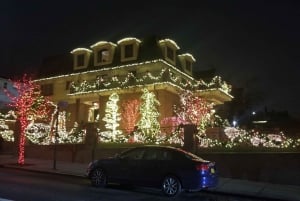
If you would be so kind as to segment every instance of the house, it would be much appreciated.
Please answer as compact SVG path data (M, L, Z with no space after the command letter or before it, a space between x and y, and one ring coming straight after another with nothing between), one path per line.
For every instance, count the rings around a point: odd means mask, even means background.
M5 91L7 90L11 94L17 94L17 92L15 88L13 87L13 83L8 79L1 77L0 78L0 109L2 110L6 110L8 107L9 102L10 104L10 100Z
M230 85L225 82L218 76L214 77L211 81L206 82L193 76L193 69L195 68L196 60L193 55L182 50L178 44L173 40L166 38L161 39L155 36L150 36L142 40L133 37L123 38L117 41L106 41L102 40L90 45L90 47L83 47L72 49L69 54L50 57L44 61L37 79L35 81L41 85L42 94L50 97L57 104L61 102L67 103L66 111L70 114L67 124L67 128L71 128L74 122L93 123L101 130L105 130L105 122L102 120L106 113L106 104L109 100L110 95L114 93L118 95L120 112L125 111L121 108L123 102L140 99L144 89L154 93L156 98L160 104L158 107L159 115L159 121L165 118L174 116L173 106L179 104L181 93L186 90L190 90L206 99L207 101L212 102L218 105L231 100L233 98L230 94ZM126 122L121 121L119 126L121 130L126 130Z

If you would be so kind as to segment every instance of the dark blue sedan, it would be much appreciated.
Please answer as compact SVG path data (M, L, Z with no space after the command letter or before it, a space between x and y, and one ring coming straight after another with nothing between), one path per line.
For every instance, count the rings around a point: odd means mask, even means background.
M187 151L169 146L143 146L141 147L136 147L128 150L111 158L97 160L89 164L86 174L91 181L92 185L98 187L104 187L109 183L116 183L147 187L161 188L164 194L168 196L176 196L183 190L193 191L208 188L217 187L218 177L216 170L215 162L205 160Z

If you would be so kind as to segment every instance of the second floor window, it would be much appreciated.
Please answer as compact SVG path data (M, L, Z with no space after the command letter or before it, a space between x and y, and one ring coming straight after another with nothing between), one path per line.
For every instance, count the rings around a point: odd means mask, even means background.
M66 84L66 85L65 89L68 90L69 90L71 85L71 81L67 81Z
M41 94L44 96L49 96L53 95L53 84L44 84L42 85L41 86Z

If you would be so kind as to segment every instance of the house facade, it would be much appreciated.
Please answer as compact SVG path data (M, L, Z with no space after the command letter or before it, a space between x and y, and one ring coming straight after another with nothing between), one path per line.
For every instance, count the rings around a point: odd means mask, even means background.
M8 105L10 102L10 100L5 91L7 91L12 94L16 95L17 93L16 89L13 86L13 84L9 79L3 78L0 77L0 109L4 109L8 107Z
M233 98L230 94L230 86L218 76L214 77L210 82L204 82L203 80L194 78L193 71L195 67L196 61L192 54L183 51L175 41L167 38L160 39L154 36L142 40L133 37L125 38L115 41L100 41L90 45L90 47L83 47L72 49L68 55L50 58L43 63L38 78L34 81L41 85L42 94L50 97L53 102L59 105L61 103L67 103L65 109L69 115L67 122L67 128L71 128L75 122L80 123L92 123L102 130L106 129L103 119L107 113L106 108L109 98L113 94L118 94L118 101L119 113L128 112L124 104L134 100L140 100L145 89L154 94L160 104L157 107L159 114L158 121L160 122L165 118L174 116L174 105L179 105L180 101L180 96L184 91L189 90L196 94L217 105L223 104L224 102L229 101ZM122 117L119 123L119 129L125 131L128 126Z

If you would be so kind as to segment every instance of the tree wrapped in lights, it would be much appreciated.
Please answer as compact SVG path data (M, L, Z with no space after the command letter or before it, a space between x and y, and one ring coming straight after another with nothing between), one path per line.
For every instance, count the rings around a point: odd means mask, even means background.
M25 133L26 129L31 122L37 119L48 120L51 112L52 107L52 103L45 97L41 95L40 86L34 82L30 77L25 74L21 80L13 81L13 84L17 91L17 95L10 93L7 89L5 92L12 102L8 105L13 107L16 111L17 119L20 123L19 149L18 164L23 165L25 162L25 147L26 137Z
M198 131L199 129L200 134L204 134L207 126L212 121L214 113L213 106L213 104L210 104L204 99L199 96L195 96L191 91L185 91L180 97L180 105L179 107L175 106L174 110L178 117L182 119L183 122L186 122L186 124L193 124L197 125Z
M134 128L135 127L139 116L139 112L140 100L136 99L131 99L133 100L128 100L123 102L122 105L122 114L121 112L122 119L126 132L129 133L133 132Z
M157 108L160 104L158 100L156 98L154 93L150 92L146 89L144 89L141 97L142 101L140 108L141 119L139 120L138 125L139 130L141 130L144 143L145 142L152 142L150 143L156 142L156 137L157 135L160 131L160 125L158 119L159 115L158 108Z
M105 126L109 131L104 132L102 133L103 137L104 137L110 141L115 142L116 140L121 141L123 140L122 133L122 131L117 129L119 125L119 121L121 120L120 115L119 111L118 113L119 108L118 105L119 97L117 93L112 93L109 98L108 102L106 104L105 115L103 119L106 123Z

